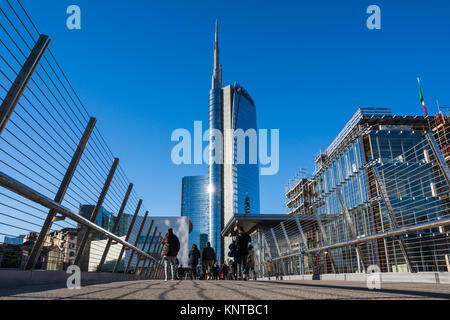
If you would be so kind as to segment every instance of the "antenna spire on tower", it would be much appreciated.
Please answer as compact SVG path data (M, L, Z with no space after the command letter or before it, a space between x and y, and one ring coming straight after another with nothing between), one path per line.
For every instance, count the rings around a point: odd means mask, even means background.
M215 32L214 53L214 67L212 81L212 89L221 88L222 86L222 68L220 64L219 56L219 52L218 31L218 20L216 20L215 28Z

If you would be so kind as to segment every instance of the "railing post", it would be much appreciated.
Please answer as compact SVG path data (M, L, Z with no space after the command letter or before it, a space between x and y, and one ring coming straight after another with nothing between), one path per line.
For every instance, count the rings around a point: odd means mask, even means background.
M155 256L159 249L161 236L161 232L159 232L159 233L154 246L153 251L150 255L156 259ZM156 264L156 261L152 260L150 260L149 263L148 268L147 266L146 276L151 278L152 272Z
M164 276L165 272L165 263L161 264L161 254L163 249L163 245L160 245L157 255L157 257L160 263L160 267L159 276L160 279ZM159 241L162 241L162 237L161 240Z
M55 197L54 201L58 203L62 203L69 186L74 175L80 160L91 135L96 124L96 119L91 117L87 125L76 149ZM62 217L57 217L57 211L53 210L49 210L49 211L36 241L31 252L25 267L26 270L32 270L35 266L40 254L46 238L51 229L53 222L55 221L65 219Z
M140 199L137 206L128 230L127 236L126 236L125 240L127 243L130 237L136 220L139 212L142 205L143 201L144 200ZM123 255L125 251L125 247L123 245L117 261L114 268L113 272L115 273L117 272L121 262Z
M434 137L431 133L429 133L425 135L428 143L433 153L446 181L449 188L450 188L450 171L449 167L446 162Z
M148 215L148 210L145 214L136 238L135 241L134 246L138 247L137 246L142 232ZM127 273L130 266L133 258L134 256L134 251L132 251L130 257L128 261L127 267L125 269L124 273Z
M258 272L260 277L263 277L264 275L264 265L263 265L265 261L264 260L264 251L263 239L262 241L263 233L261 228L257 233L258 249L259 249L258 256L259 263Z
M142 247L142 251L145 251L145 248L152 229L153 227L154 221L153 218L148 229L144 242ZM141 255L138 255L137 260L136 267L135 265L134 271L135 275L138 270L141 259ZM145 265L145 261L144 259L144 263Z
M289 248L289 252L292 253L292 246L289 238L285 227L284 222L280 222L281 227L285 238ZM290 260L290 266L292 269L292 273L294 267L292 259L288 259Z
M300 220L297 214L294 214L295 219L297 224L297 227L300 233L300 239L301 241L304 245L306 249L310 249L308 247L307 240L300 222ZM303 259L304 255L302 254L300 260L301 258L300 264L301 262L302 270L303 275L305 272L304 260ZM311 256L309 254L308 257L314 269L314 262Z
M377 185L380 192L380 195L384 202L386 206L387 211L394 229L398 229L398 225L393 208L389 199L386 188L383 182L380 174L377 168L374 165L373 170L374 174ZM409 272L413 272L411 265L409 256L406 249L403 239L400 237L395 237L399 245L403 255L408 268Z
M45 35L41 35L34 46L26 61L22 67L14 82L0 107L0 136L5 127L20 99L30 80L46 51L50 43L49 37Z
M281 227L287 243L289 248L289 250L292 254L292 246L289 238L285 227L284 222L280 222Z
M155 262L155 266L153 267L152 274L150 277L160 277L162 276L161 273L164 272L164 267L161 267L161 254L163 247L162 242L161 244L162 238L160 234L158 245L158 249L157 247L155 254L155 259L158 260L158 263Z
M150 272L150 278L156 277L159 275L160 271L160 270L157 269L159 268L158 263L154 262L154 265ZM158 257L162 249L161 242L162 239L159 237L161 237L161 233L160 232L158 239L159 240L158 245L155 251L154 257L157 261L158 259ZM160 258L159 261L160 263Z
M147 258L145 259L144 260L142 269L143 271L145 277L147 273L147 272L152 260ZM150 255L152 255L151 251L153 243L154 242L156 233L158 229L156 226L155 228L150 242L147 253ZM147 260L150 260L148 261L148 265L146 268ZM156 246L156 243L155 244Z
M108 175L97 203L91 215L90 221L95 223L98 215L103 205L104 200L106 196L110 186L116 170L119 163L119 159L115 158L111 167ZM75 261L75 265L80 266L80 262L82 259L85 248L87 243L91 236L91 230L85 226L84 230L84 234L82 235L82 239L79 246ZM88 259L88 257L85 258Z
M277 250L278 254L278 255L281 259L281 263L284 275L287 275L284 262L282 258L281 252L277 241L275 233L273 228L271 228L271 233Z
M357 237L357 233L352 220L350 214L342 197L342 195L339 189L336 189L336 192L337 196L342 208L345 220L350 230L350 232L352 236L352 238L356 239ZM356 247L357 254L360 260L363 270L364 274L366 271L366 266L365 259L359 243Z
M116 234L118 228L126 206L131 193L133 188L133 184L131 183L130 183L127 190L122 203L118 214L117 219L111 231L112 233ZM112 243L112 239L108 239L108 241L106 245L100 262L98 268L99 272L103 270L104 263L108 254L110 247Z
M329 243L329 241L322 223L321 220L320 216L318 213L314 203L313 202L312 207L319 227L319 231L322 237L323 241L327 244ZM333 258L331 256L330 250L326 250L326 252L330 261L331 266L333 271L333 273L337 274L337 270L334 264Z

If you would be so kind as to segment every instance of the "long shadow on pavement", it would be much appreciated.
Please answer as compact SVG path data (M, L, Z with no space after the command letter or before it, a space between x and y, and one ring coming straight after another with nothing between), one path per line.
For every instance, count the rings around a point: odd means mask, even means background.
M383 293L388 293L402 295L409 295L425 297L433 298L438 299L450 299L450 293L429 292L421 291L415 291L400 289L382 289L377 290L374 292ZM363 291L365 292L372 291L367 288L354 286L340 286L336 285L316 284L299 283L289 282L271 281L271 283L275 283L285 285L295 286L314 287L339 289L348 290Z
M175 286L181 282L181 280L178 280L177 283L175 283L171 284L169 288L158 295L157 301L158 300L166 300L165 297L167 294L173 290L175 290Z
M65 289L69 290L66 284L61 283L57 284L36 285L28 286L24 286L12 288L0 288L0 297L10 297L15 296L22 294L36 293L55 290ZM113 289L109 287L105 289L106 288L96 287L101 290L98 290L84 293L64 298L55 297L54 300L61 299L71 299L69 298L105 291ZM88 282L86 283L82 283L80 287L84 288L95 285L105 285L113 283L121 283L119 282ZM123 285L114 287L115 288L123 288L132 284L128 284ZM28 297L23 295L23 299L24 298L36 298L32 296ZM70 290L75 294L77 291ZM18 299L22 298L19 296Z
M198 296L199 296L203 299L205 300L209 300L209 298L202 292L206 290L205 289L201 288L197 282L195 281L193 281L194 286L197 290L197 292Z
M144 288L137 289L131 292L122 295L110 299L115 300L120 299L133 294L147 290L151 288L151 287L162 283L163 282L157 282L155 283L151 283L149 284Z
M260 300L260 298L242 292L236 289L225 286L215 282L216 281L221 281L219 280L209 280L211 281L210 283L214 284L216 286L220 287L224 289L233 291L241 295L248 297L248 299L255 300ZM231 280L230 283L232 282Z

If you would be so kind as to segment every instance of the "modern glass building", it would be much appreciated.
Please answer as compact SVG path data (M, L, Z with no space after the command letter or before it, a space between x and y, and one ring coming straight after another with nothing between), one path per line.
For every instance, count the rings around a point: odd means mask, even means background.
M216 146L210 149L209 174L209 235L211 246L215 249L220 262L224 261L225 242L221 234L225 224L234 214L243 213L259 213L259 169L257 160L251 163L250 151L253 145L256 149L253 155L257 155L257 125L255 104L246 90L236 83L222 89L222 67L219 62L218 27L216 22L216 28L214 48L214 70L212 80L212 87L210 92L209 109L210 146ZM239 129L243 131L244 140L240 142L238 137L229 133ZM220 132L223 138L223 143L219 144L216 143L217 136L214 130ZM240 146L244 152L245 158L243 163L239 162L239 151Z
M209 175L202 175L200 176L187 176L182 178L182 195L181 216L189 217L192 223L193 227L192 231L189 237L188 249L190 250L193 244L196 244L200 251L205 247L209 237L209 192L208 194L209 179Z
M111 213L104 208L102 207L100 210L96 220L95 223L99 226L107 230L111 230L112 226L112 221L113 217L112 213ZM94 205L83 205L81 206L80 207L79 214L83 217L90 220L91 216L92 213L95 207ZM92 240L106 239L106 236L96 234L92 236Z
M325 239L319 235L320 231L317 225L306 231L308 238L308 246L312 247L343 242L351 239L380 233L400 227L409 226L438 219L449 212L449 187L442 174L436 170L436 159L432 159L433 150L430 144L429 123L425 117L393 116L388 109L365 108L358 111L326 151L315 158L316 170L311 178L298 180L287 188L286 196L288 213L292 214L328 216L332 218L322 224L325 231ZM348 246L330 250L330 254L321 254L316 262L321 273L343 273L362 272L363 266L360 262L365 261L366 265L377 265L382 272L417 271L447 271L450 267L448 256L450 252L449 234L443 227L408 234L400 239L382 239L369 241L360 247L363 257L359 257L355 247ZM343 205L347 208L357 235L353 235L348 223L345 218ZM386 190L387 198L382 198L380 190L380 182ZM392 209L388 210L388 204Z

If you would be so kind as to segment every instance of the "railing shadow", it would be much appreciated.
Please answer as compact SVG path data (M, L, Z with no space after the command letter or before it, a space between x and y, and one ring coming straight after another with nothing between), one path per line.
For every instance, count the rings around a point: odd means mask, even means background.
M382 288L377 290L374 292L402 295L409 295L439 299L450 299L450 293L429 292L423 291L417 291L401 289L392 289ZM373 290L359 286L354 286L350 285L346 286L342 286L329 284L313 284L305 283L291 282L269 281L272 283L283 284L283 285L303 287L318 288L325 288L347 290L351 290L369 292Z

